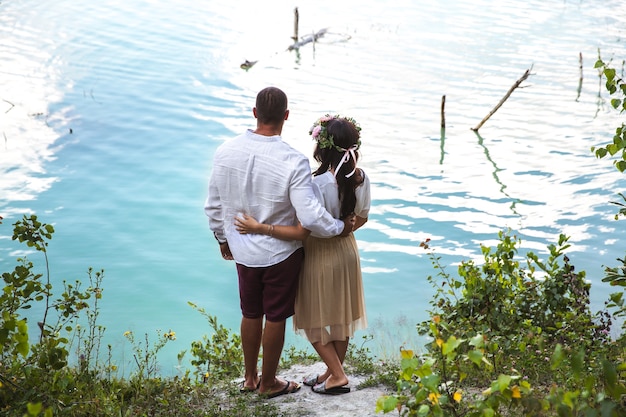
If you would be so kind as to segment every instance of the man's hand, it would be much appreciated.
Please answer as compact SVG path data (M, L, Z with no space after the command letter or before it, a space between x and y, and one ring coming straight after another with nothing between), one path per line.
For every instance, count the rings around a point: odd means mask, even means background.
M220 243L219 245L220 249L223 259L228 260L233 260L233 257L228 244L227 242L223 243Z
M356 220L356 216L354 215L350 215L342 220L344 224L344 228L342 232L339 236L344 237L348 236L353 230Z

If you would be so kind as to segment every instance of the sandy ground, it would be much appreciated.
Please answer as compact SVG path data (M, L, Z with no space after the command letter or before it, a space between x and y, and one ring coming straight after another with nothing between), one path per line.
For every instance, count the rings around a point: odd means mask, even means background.
M302 388L298 392L277 397L269 400L278 406L288 416L310 417L314 416L335 417L348 417L393 416L394 413L385 414L381 413L375 414L376 400L389 392L383 387L370 387L357 390L357 386L367 378L349 375L351 392L346 394L338 395L322 395L313 392L310 387L302 384ZM292 380L301 383L305 377L322 373L325 369L325 365L321 362L311 365L296 365L287 371L281 371L278 376L283 379Z

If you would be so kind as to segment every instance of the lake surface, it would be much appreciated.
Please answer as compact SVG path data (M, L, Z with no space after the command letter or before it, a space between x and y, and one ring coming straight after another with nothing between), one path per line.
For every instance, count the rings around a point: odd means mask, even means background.
M480 259L480 244L495 245L499 231L511 228L522 240L522 253L530 249L545 256L547 244L556 243L560 232L571 236L568 254L576 269L588 271L594 309L601 309L611 289L601 282L603 265L616 266L615 258L624 256L625 226L612 218L626 179L606 160L596 160L589 148L609 142L622 119L611 107L594 65L599 53L621 70L626 53L626 10L621 0L595 1L399 1L392 4L370 1L265 2L105 0L97 2L61 0L53 3L27 0L0 3L0 214L5 220L0 229L0 267L7 272L26 250L10 240L13 223L25 213L34 213L57 229L49 249L53 284L87 279L87 267L105 270L100 322L107 328L103 345L111 344L122 367L132 367L125 330L156 339L156 330L176 332L177 340L166 345L161 361L164 373L176 368L176 354L211 331L205 319L186 304L189 300L217 316L222 324L237 331L240 318L235 266L222 260L202 209L213 154L219 143L255 125L251 111L257 91L270 84L281 88L289 95L291 114L282 134L286 141L309 156L314 146L307 132L314 120L328 112L352 116L362 125L362 166L371 178L373 203L370 220L358 234L370 327L365 333L376 337L365 345L381 355L394 354L401 345L419 344L414 325L425 318L433 290L426 277L437 274L419 243L426 238L451 274L462 259ZM295 6L299 11L299 36L329 29L317 44L286 52L292 41ZM532 73L476 134L472 131L528 68ZM306 343L288 330L286 343L305 348ZM445 131L441 130L441 102L445 94ZM248 72L239 67L245 60L258 61ZM31 253L31 260L41 265L42 257Z

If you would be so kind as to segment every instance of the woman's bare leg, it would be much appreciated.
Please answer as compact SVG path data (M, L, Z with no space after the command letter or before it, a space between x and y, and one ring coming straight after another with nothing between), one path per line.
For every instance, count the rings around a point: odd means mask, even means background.
M345 385L349 382L347 376L344 371L342 363L338 355L338 353L333 342L328 343L324 346L320 341L312 344L314 348L327 366L327 371L318 377L318 383L326 382L326 387L327 389Z

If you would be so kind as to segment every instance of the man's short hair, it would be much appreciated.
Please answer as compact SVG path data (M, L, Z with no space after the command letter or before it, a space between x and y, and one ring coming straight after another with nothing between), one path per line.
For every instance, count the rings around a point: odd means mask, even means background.
M264 124L278 124L285 120L285 113L287 110L288 102L286 94L281 90L275 87L267 87L259 92L256 99L256 114L259 121Z

